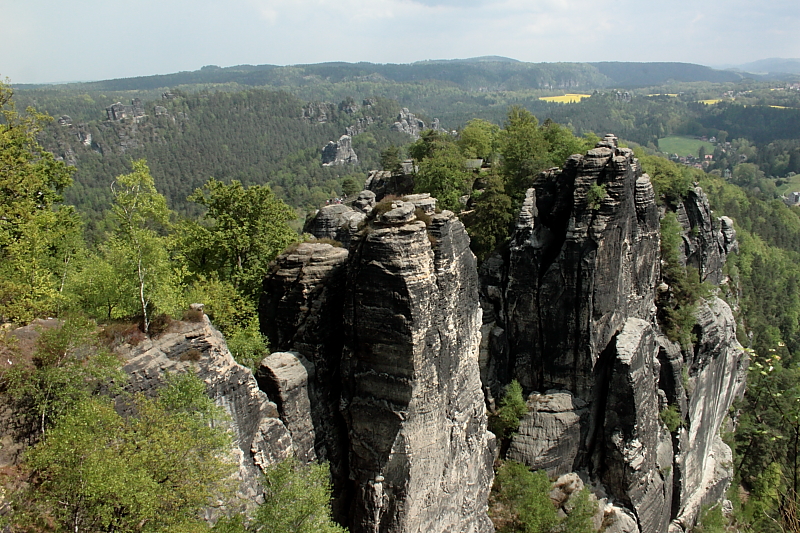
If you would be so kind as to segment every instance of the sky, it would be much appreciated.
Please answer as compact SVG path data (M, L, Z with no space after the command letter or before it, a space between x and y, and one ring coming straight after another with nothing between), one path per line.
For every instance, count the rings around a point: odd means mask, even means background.
M37 83L98 80L196 70L206 65L274 64L285 65L333 61L389 63L407 63L429 59L451 59L495 55L531 62L674 61L712 65L735 65L772 57L800 58L800 9L796 0L615 0L603 2L592 0L125 0L0 0L3 35L0 50L0 78L16 83Z

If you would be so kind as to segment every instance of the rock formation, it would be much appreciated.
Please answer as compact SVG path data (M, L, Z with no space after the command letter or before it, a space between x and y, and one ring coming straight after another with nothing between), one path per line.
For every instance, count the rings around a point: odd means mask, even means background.
M331 239L342 243L343 247L348 248L351 240L358 231L374 207L376 195L371 191L366 190L361 192L350 208L345 204L337 204L325 206L320 209L306 221L303 231L312 235L318 239Z
M154 395L165 383L165 374L193 372L206 383L208 395L230 416L230 427L234 435L234 445L230 453L238 464L239 495L254 503L260 496L260 475L262 470L296 453L291 435L280 418L277 406L260 390L251 370L236 363L227 348L224 338L210 323L205 315L198 323L177 323L157 339L147 339L135 346L122 346L118 351L124 360L123 370L129 375L128 392Z
M306 381L308 399L306 420L312 420L316 455L331 461L334 484L334 511L354 532L493 531L486 510L493 475L494 437L486 430L486 416L478 365L481 315L475 262L464 227L451 212L435 213L435 199L419 194L408 201L397 200L384 213L373 213L350 245L350 251L325 244L305 243L277 259L273 273L266 279L260 308L262 329L270 338L272 347L293 352L273 355L263 361L258 380L278 405L289 431L298 426ZM417 208L430 212L430 225L416 217Z
M391 127L392 131L396 131L409 134L415 139L419 139L419 135L425 128L425 124L422 120L418 118L406 108L403 108L399 114L396 120Z
M106 108L108 121L119 121L126 118L130 118L137 120L145 115L144 107L142 101L138 98L134 98L129 105L125 105L120 102L118 102Z
M323 166L334 166L348 164L354 164L358 162L358 158L352 146L352 138L348 135L342 135L337 142L331 141L322 149L322 162Z
M608 136L584 156L572 155L563 168L542 173L528 192L506 255L492 256L482 265L482 302L485 313L481 361L485 389L493 397L514 377L529 391L529 410L509 448L509 456L555 475L581 470L602 486L613 502L635 518L638 531L654 533L691 526L701 504L719 500L731 478L730 469L723 466L729 450L719 439L718 430L734 396L742 393L746 356L736 340L734 322L728 305L717 299L698 307L698 343L685 352L661 335L655 319L655 288L659 283L659 215L649 177L643 173L630 150L618 148L614 136ZM678 209L678 218L684 228L684 259L709 281L720 284L726 255L737 248L731 220L713 218L702 190L694 189ZM679 409L685 425L671 434L658 415L669 404ZM588 191L599 189L605 196L597 203L587 201ZM684 390L682 374L687 374L691 391Z

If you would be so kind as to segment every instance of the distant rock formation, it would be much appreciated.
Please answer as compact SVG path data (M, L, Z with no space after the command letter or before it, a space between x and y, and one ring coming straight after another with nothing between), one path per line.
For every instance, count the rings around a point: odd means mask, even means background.
M106 108L107 118L110 121L119 121L127 118L131 118L135 120L145 116L145 112L143 102L138 98L134 98L129 105L125 105L120 102L118 102Z
M322 166L333 166L349 164L354 164L358 162L358 158L352 146L352 138L348 135L342 135L337 142L331 141L322 149Z
M406 108L403 108L399 114L396 120L391 127L392 131L396 131L409 134L415 139L419 139L419 135L425 128L425 124L422 120L418 118Z
M312 122L325 123L334 117L336 108L335 104L324 102L310 102L302 108L301 114L301 118Z
M345 134L351 136L355 136L365 132L368 126L372 125L374 121L373 117L369 116L366 117L358 118L354 124L346 128Z

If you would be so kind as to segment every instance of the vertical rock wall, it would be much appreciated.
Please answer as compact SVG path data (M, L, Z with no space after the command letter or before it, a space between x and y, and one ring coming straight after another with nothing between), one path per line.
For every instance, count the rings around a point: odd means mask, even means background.
M492 478L493 438L486 428L486 418L478 368L481 316L474 259L464 227L449 211L433 216L429 229L424 222L411 220L393 224L374 224L352 250L345 322L347 337L343 363L344 392L343 405L350 432L350 477L356 485L351 524L353 532L493 531L485 511Z
M721 498L731 473L723 466L727 448L718 438L718 429L733 398L742 392L744 353L736 341L734 322L727 305L719 299L700 306L698 311L697 344L685 353L661 335L656 321L655 290L660 282L660 220L652 185L630 150L618 148L614 136L608 136L584 156L572 155L563 168L542 173L527 193L507 254L494 256L481 265L482 301L485 317L481 362L485 388L491 397L501 393L503 385L515 377L530 392L528 415L510 446L509 455L535 468L547 468L551 476L577 469L603 485L610 498L630 511L640 531L654 533L692 525L700 505ZM722 270L726 255L737 248L730 219L714 219L704 194L696 187L678 209L678 218L684 228L682 257L688 265L699 269L703 279L718 284L726 280ZM659 418L666 405L675 405L681 414L684 426L671 434Z

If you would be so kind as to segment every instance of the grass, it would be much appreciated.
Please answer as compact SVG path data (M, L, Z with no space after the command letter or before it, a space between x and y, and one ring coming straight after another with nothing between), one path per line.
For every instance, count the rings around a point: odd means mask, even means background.
M784 194L796 191L800 191L800 173L790 177L782 178L783 182L782 184L778 186L776 192L779 194Z
M592 95L586 94L570 94L572 93L559 96L541 97L538 99L549 102L564 103L575 103L580 102L583 98L588 98Z
M713 153L714 149L714 144L689 137L677 136L670 136L658 140L659 151L670 154L676 153L680 156L685 156L692 155L697 157L701 146L705 146L707 153Z

